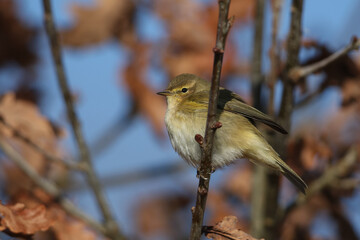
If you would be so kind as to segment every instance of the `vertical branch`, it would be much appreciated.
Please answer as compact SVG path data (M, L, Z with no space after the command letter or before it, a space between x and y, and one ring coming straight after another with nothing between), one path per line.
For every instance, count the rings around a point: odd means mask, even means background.
M301 28L302 16L303 0L293 0L291 7L291 19L289 35L287 41L287 59L285 69L283 82L284 86L283 91L281 106L279 114L279 123L286 129L290 129L291 114L293 109L293 96L294 84L289 76L290 70L298 65L298 58L300 47L302 31ZM278 203L279 177L273 173L268 173L266 181L269 185L264 197L267 201L265 208L265 216L266 222L263 236L268 240L277 239L276 235L277 221L276 217L278 212ZM286 157L286 142L287 136L276 134L269 140L271 144L284 160Z
M109 236L113 239L124 239L112 215L109 207L104 197L100 183L92 166L90 153L82 133L80 123L76 114L71 93L65 73L62 58L60 41L56 29L53 18L50 0L43 0L43 4L45 23L47 34L50 42L53 60L55 65L58 81L66 107L67 113L81 156L81 161L87 165L85 173L86 173L87 180L96 198L98 204L102 212L107 230L109 232Z
M260 99L261 101L261 87L263 82L262 65L263 38L263 28L264 16L265 0L256 0L255 17L255 30L254 37L253 42L254 40L253 54L251 72L250 76L252 84L252 88L253 104L258 110L261 106Z
M290 128L290 119L294 103L293 100L293 94L294 84L291 80L289 74L290 70L295 67L299 65L298 57L300 49L301 40L302 32L301 26L302 20L302 16L303 0L293 0L291 8L291 16L290 31L287 42L287 61L285 67L285 72L284 87L281 105L279 116L279 119L284 127L288 129Z
M202 233L202 227L209 185L212 168L211 162L212 154L213 141L215 133L215 130L221 126L221 124L217 122L217 118L216 114L219 92L219 87L222 64L225 46L226 38L232 24L233 18L228 19L228 15L230 3L230 0L219 0L219 15L218 20L216 44L214 50L214 60L211 85L209 100L208 112L204 139L199 135L194 136L201 146L202 151L201 154L201 162L199 172L199 182L196 200L196 205L193 211L190 239L193 240L199 240Z
M274 217L277 209L278 183L278 176L261 166L255 166L255 170L253 180L253 188L257 191L252 191L251 214L251 234L256 237L264 237L271 238L271 235L274 236ZM269 80L270 94L269 105L268 107L270 115L274 116L274 87L276 80L278 67L277 44L278 21L282 0L275 0L273 8L272 27L272 32L271 37L272 41L272 45L270 49L271 67ZM256 45L261 35L255 35L254 58L256 53L255 49L262 47ZM255 21L259 21L263 22L263 16L259 16L257 12ZM274 144L275 139L269 139L269 136L266 137ZM260 72L262 68L259 68L252 70ZM256 57L261 60L261 56ZM258 2L258 4L263 4L265 3ZM255 27L261 27L255 24ZM268 200L272 198L272 202ZM257 9L261 9L259 6ZM255 30L256 32L261 30ZM254 95L256 92L253 92ZM253 83L254 79L252 79ZM259 100L260 96L258 96Z
M280 11L281 13L282 4L283 0L275 0L273 4L272 30L271 37L271 42L272 44L269 52L271 65L270 73L268 81L268 83L270 90L268 112L270 116L275 116L274 108L275 86L278 75L279 61L279 56L278 54L279 50L279 46L277 38L278 34L279 17Z
M263 29L265 1L263 0L256 0L255 17L255 21L254 23L255 27L253 52L251 74L250 76L252 84L252 92L254 107L259 109L261 104L261 88L263 80L262 67L263 34ZM264 212L265 202L264 193L266 190L266 180L265 176L266 172L264 167L259 165L254 165L254 173L252 181L252 189L253 189L251 197L251 234L254 236L261 236L263 232L264 226Z

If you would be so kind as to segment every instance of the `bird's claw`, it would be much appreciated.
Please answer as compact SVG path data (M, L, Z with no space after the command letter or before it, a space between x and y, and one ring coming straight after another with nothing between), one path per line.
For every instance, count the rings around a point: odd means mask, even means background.
M201 174L200 170L197 169L197 172L196 177L199 178L203 179L204 180L208 180L208 178L203 176L203 174Z

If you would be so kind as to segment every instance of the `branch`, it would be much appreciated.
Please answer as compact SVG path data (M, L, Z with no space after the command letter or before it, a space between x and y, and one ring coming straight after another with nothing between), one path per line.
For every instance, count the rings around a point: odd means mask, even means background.
M261 110L261 88L263 80L262 63L263 36L264 22L264 18L265 0L256 0L255 17L255 33L253 39L254 44L253 47L253 52L251 73L250 77L252 85L252 92L254 107ZM266 179L266 171L264 167L259 165L254 165L254 173L252 179L252 187L253 191L251 193L251 234L254 236L262 236L264 231L264 223L265 225L264 216L265 208L266 204L265 200L264 195L266 191L267 184Z
M323 190L328 187L337 187L336 185L340 178L344 176L350 172L358 162L359 154L357 148L353 145L346 153L344 157L335 164L326 170L322 176L317 179L311 184L310 184L306 195L299 195L293 204L284 210L279 211L277 218L278 223L284 221L286 216L292 211L298 207L306 203L315 195L319 193ZM350 185L342 186L343 187L348 188ZM353 183L352 181L352 186L354 186Z
M261 88L263 80L262 65L262 61L263 39L263 26L264 18L265 0L256 0L255 19L255 32L253 40L254 41L253 52L251 71L250 77L252 84L252 92L254 107L261 110Z
M291 13L291 20L289 34L287 41L287 58L284 75L286 78L282 80L284 85L281 105L278 120L281 125L286 129L290 129L290 119L293 109L294 103L293 99L294 85L292 81L287 77L289 70L298 65L298 58L301 42L301 36L302 32L301 25L302 20L303 0L292 0ZM266 199L265 214L266 223L263 237L268 240L277 239L277 233L276 229L277 225L276 217L278 210L279 177L278 175L271 172L268 172L266 179L267 184L266 191L264 198ZM286 144L284 144L287 139L286 135L274 134L269 140L270 143L284 160L286 157Z
M0 122L5 126L11 130L14 136L15 137L22 141L29 146L44 156L46 160L63 165L64 166L69 170L84 170L84 166L82 164L74 162L70 160L65 160L56 156L53 155L42 148L30 139L8 123L0 114Z
M53 60L55 64L58 83L60 87L64 101L66 105L67 114L81 155L81 161L87 165L85 173L86 173L87 180L95 196L102 213L108 231L112 233L110 238L116 240L125 239L114 219L103 194L101 186L92 165L90 153L82 133L80 123L76 114L71 93L65 73L62 61L61 48L60 42L53 19L50 0L43 0L44 15L47 34L50 42Z
M340 50L334 53L328 57L316 63L307 66L299 67L295 67L289 71L289 78L295 83L300 79L320 70L338 59L351 51L356 50L360 47L360 40L356 38L358 37L353 37L351 41L347 46Z
M220 77L225 46L227 36L233 22L234 18L228 19L228 15L230 3L230 0L219 0L219 12L216 43L214 50L214 60L210 93L207 119L205 131L205 136L201 145L201 160L199 172L199 182L196 200L196 205L193 212L190 236L190 240L198 240L201 238L203 221L210 179L212 168L211 159L212 155L213 141L216 129L222 125L217 121L216 110L218 101Z
M275 0L273 3L273 10L272 27L271 40L272 44L269 51L270 59L271 63L271 67L269 76L268 83L270 90L269 102L268 107L268 111L270 116L274 116L275 115L274 108L275 88L275 84L278 77L279 59L279 46L277 38L278 36L279 21L279 17L281 10L283 2L283 0Z
M356 147L351 147L348 151L344 157L334 165L327 169L323 175L312 183L309 187L306 195L299 195L296 201L296 206L304 203L313 196L318 193L326 187L330 186L336 183L339 179L341 177L345 175L354 167L357 162L359 154Z
M301 44L302 28L301 29L302 16L303 0L292 0L291 13L292 11L291 18L290 31L289 36L287 40L287 59L285 67L285 72L284 87L282 99L281 107L279 115L280 121L285 129L290 129L290 116L292 112L294 103L293 100L293 91L294 85L292 81L288 77L291 69L298 66L299 62L298 57Z
M0 138L0 147L5 154L38 186L44 190L48 194L56 200L68 214L82 221L95 230L107 236L107 232L103 225L99 223L79 210L76 206L72 204L72 202L62 196L60 191L56 185L47 179L40 176L26 160L17 152L2 138Z
M181 161L173 162L167 159L169 163L150 166L146 168L142 169L137 169L133 171L124 173L116 173L109 175L100 178L102 185L106 188L116 187L142 182L150 181L156 178L167 177L187 170L188 166ZM66 190L69 192L78 192L86 189L87 186L81 181L74 181Z
M114 143L116 139L118 139L121 134L128 129L132 123L132 120L136 117L138 110L136 105L132 100L131 106L127 113L123 116L121 116L103 130L100 136L98 136L96 140L93 142L89 144L91 150L92 156L96 156L99 155L108 148Z

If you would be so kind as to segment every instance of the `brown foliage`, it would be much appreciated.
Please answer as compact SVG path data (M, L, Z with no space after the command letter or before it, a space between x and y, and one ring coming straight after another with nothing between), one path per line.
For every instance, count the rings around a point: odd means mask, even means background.
M177 214L182 213L190 200L187 196L178 194L170 195L164 194L160 194L156 196L149 199L145 199L138 203L135 215L136 222L138 230L146 236L156 236L159 234L174 238L184 233L181 231L184 226L185 219Z
M101 1L97 0L95 6L88 7L75 5L72 6L72 13L75 17L76 23L73 27L67 30L64 30L62 34L63 42L66 45L77 47L82 47L100 43L113 38L118 39L123 44L128 45L132 45L136 39L134 28L134 22L135 4L131 1L105 0Z
M48 217L46 209L44 205L40 205L35 208L30 209L26 208L24 204L20 203L13 205L4 205L0 203L0 212L2 216L0 226L0 230L3 231L7 229L14 233L33 234L38 231L46 231L53 223L52 219Z
M240 227L238 223L238 219L234 216L225 216L222 221L218 222L214 227L206 227L205 230L205 234L207 238L215 240L226 240L230 239L237 240L256 240L256 239L241 230L240 231Z
M37 145L51 154L57 156L61 156L61 150L57 144L58 136L50 122L40 113L37 106L30 102L19 99L17 99L13 93L9 92L0 99L0 114L5 122L28 138ZM11 144L17 148L19 152L28 160L32 167L41 173L46 172L47 176L58 180L63 179L65 172L62 166L53 164L47 161L43 155L22 141L18 139L13 131L2 123L0 123L0 136L8 140ZM26 181L27 184L19 183L14 177L19 175L15 173L18 169L8 169L7 173L8 187L13 191L17 188L13 185L19 184L20 189L22 189L32 182Z
M359 68L354 61L349 55L344 55L326 66L317 73L323 72L326 76L324 80L319 89L320 93L325 89L330 86L336 86L343 87L344 83L345 83L349 80L359 77L360 73ZM318 51L315 56L310 58L305 61L302 65L309 65L317 62L329 56L335 52L329 50L328 47L313 40L308 40L303 43L304 47L309 48L313 48ZM301 89L305 92L307 89L305 78L299 82Z
M214 36L216 36L216 24L218 11L217 4L210 5L208 8L205 8L198 3L189 0L183 1L177 1L178 4L164 0L157 0L155 3L155 12L166 22L169 36L167 43L163 51L162 62L171 77L186 72L210 76L213 59L213 54L211 50L214 46ZM228 41L224 65L222 71L224 75L232 73L239 72L239 61L235 53L235 47L234 42ZM248 9L244 6L252 5L249 1L236 4L232 11L236 12L236 6L242 9Z
M82 222L73 218L69 217L61 208L55 206L49 209L50 213L55 220L56 218L56 220L52 226L52 230L57 238L59 240L74 240L78 239L85 240L93 240L97 239L96 234L92 231Z
M15 2L10 0L2 0L0 3L0 68L5 64L14 62L18 64L23 67L27 67L35 63L36 57L31 47L31 42L34 41L35 30L23 24L17 15Z
M150 121L152 127L158 136L164 136L164 119L166 108L165 101L161 98L154 94L154 90L143 80L145 75L145 71L148 64L148 59L145 54L147 49L147 46L138 45L135 54L134 59L127 67L124 72L124 82L129 91L131 95L133 100L141 113ZM140 55L141 52L145 57Z

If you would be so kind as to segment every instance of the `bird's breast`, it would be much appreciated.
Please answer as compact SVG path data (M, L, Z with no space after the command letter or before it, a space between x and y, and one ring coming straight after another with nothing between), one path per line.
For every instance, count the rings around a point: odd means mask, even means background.
M171 143L176 152L185 160L190 164L195 167L197 167L201 157L201 150L199 144L195 140L195 135L198 134L204 135L204 131L206 120L206 118L201 116L197 116L194 114L186 114L180 111L175 110L168 110L166 114L165 121Z

